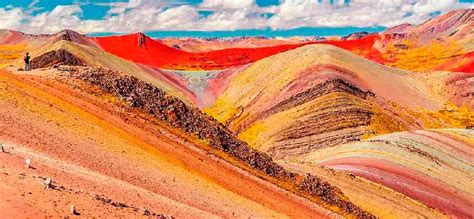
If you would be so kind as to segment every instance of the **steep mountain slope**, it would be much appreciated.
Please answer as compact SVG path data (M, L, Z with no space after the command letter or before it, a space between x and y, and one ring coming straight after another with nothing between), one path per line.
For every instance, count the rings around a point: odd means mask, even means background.
M0 44L4 45L7 44L19 44L24 42L27 40L27 36L21 33L21 32L11 30L7 30L3 29L5 30L0 30Z
M15 62L19 63L23 62L22 58L26 52L30 52L44 48L63 40L72 42L93 47L98 47L95 43L85 36L73 31L69 30L64 30L54 34L49 34L35 35L22 33L17 31L9 30L0 30L0 68L9 67ZM17 64L16 67L20 67Z
M98 37L94 39L104 50L123 58L139 63L159 68L182 70L217 70L247 64L275 54L310 44L328 44L337 46L376 62L403 69L420 71L433 70L445 70L452 71L473 72L472 65L468 54L473 51L473 29L474 21L473 17L474 9L464 9L447 13L416 26L406 24L395 27L378 34L367 34L336 40L318 40L294 42L276 41L280 44L275 44L272 39L260 39L267 43L259 43L268 46L253 48L248 48L247 44L252 44L253 38L240 40L234 39L239 43L235 43L233 48L222 47L226 49L203 52L190 52L167 45L158 40L152 39L140 33L128 35L107 37ZM192 47L202 47L211 46L216 43L203 40L191 40Z
M349 199L359 204L362 208L366 209L381 218L417 218L421 217L430 218L447 218L449 217L439 211L420 202L381 184L376 183L344 170L336 170L323 166L315 161L312 162L308 161L292 160L288 161L280 159L279 163L290 170L297 172L309 172L337 186L347 195Z
M231 79L228 86L211 107L207 108L205 111L224 123L252 146L278 157L294 156L319 148L357 140L364 136L425 127L467 127L473 120L471 116L463 117L467 112L452 106L460 115L435 115L438 111L451 107L443 105L456 99L446 91L452 85L454 90L463 90L453 85L463 83L448 83L449 74L441 73L432 73L424 75L410 73L387 67L371 62L339 48L327 45L309 45L264 59L251 65ZM472 106L472 100L464 99L458 104ZM472 80L465 78L461 80Z
M379 34L353 34L344 40L304 41L283 45L262 39L261 47L239 42L243 47L195 53L171 47L141 34L92 38L67 30L51 35L30 35L12 31L0 31L0 68L6 67L9 72L0 72L0 143L4 143L8 153L0 153L0 198L0 216L13 216L21 209L25 215L62 216L68 214L70 205L74 204L84 216L109 215L113 217L134 217L147 212L154 216L167 215L198 218L221 217L385 217L412 218L472 217L473 189L470 185L474 174L472 158L474 117L474 74L465 74L473 71L472 42L473 9L455 11L416 26L402 25ZM33 72L16 71L23 67L22 54L27 51L31 52ZM53 189L44 189L41 184L48 177L54 177ZM25 159L33 159L33 168L22 167ZM196 107L202 107L211 117Z
M426 21L418 25L403 24L389 29L383 32L385 34L392 34L400 38L416 38L419 44L429 43L433 40L448 40L450 39L465 40L472 37L473 31L473 23L474 9L460 9L443 14L435 18Z
M418 25L401 25L387 30L381 34L386 38L380 50L385 54L385 64L399 68L418 71L436 70L457 71L474 73L474 68L472 62L472 53L474 49L474 9L463 9L446 13L423 23Z
M93 39L101 46L103 50L128 60L155 67L170 69L181 69L186 70L201 69L205 70L218 69L224 69L230 67L249 63L268 56L300 46L300 44L294 45L280 45L271 47L251 49L253 48L244 48L242 49L236 48L200 53L191 53L170 47L156 40L150 38L140 33L128 35L104 37L98 37Z
M469 186L473 163L471 159L464 159L472 148L472 137L467 129L474 124L472 74L440 72L414 73L391 68L369 61L337 47L326 45L310 45L275 55L251 64L230 79L222 94L205 111L224 123L242 139L258 150L267 152L285 167L297 171L311 171L331 181L331 176L344 180L338 184L344 189L351 190L353 183L361 183L320 169L319 165L365 178L373 183L363 183L367 188L358 190L362 195L353 194L348 197L355 199L372 212L387 213L373 200L382 200L385 205L392 206L403 200L405 195L426 205L440 210L449 215L471 217L473 190ZM429 137L419 139L409 134L394 134L399 140L375 140L389 138L381 134L412 130L420 130L426 128L462 128L457 131L463 140L440 139L434 130L428 133ZM374 196L369 200L363 194L382 185L388 188L382 191L389 199ZM454 182L447 176L454 173L460 177ZM363 145L373 145L378 149L370 148L365 151ZM451 151L452 147L462 147L457 152ZM418 208L414 205L408 208L416 212ZM441 152L443 157L435 160Z
M6 58L18 58L26 51L40 47L47 43L55 42L59 39L71 41L81 44L100 48L119 57L152 67L176 70L219 70L251 63L269 56L310 44L328 44L337 46L376 62L403 69L416 71L439 70L469 72L473 72L472 61L473 41L474 9L462 9L444 14L418 25L405 24L391 28L379 34L361 34L335 40L293 40L289 39L281 40L254 38L233 39L224 42L233 42L228 46L218 47L224 49L209 51L202 49L197 49L195 53L173 47L175 40L168 40L168 45L159 40L152 39L141 33L120 36L100 37L89 38L69 30L65 30L51 35L31 35L9 30L0 32L0 47ZM213 47L216 42L204 40L189 39L192 47L200 48ZM253 46L255 43L262 46Z

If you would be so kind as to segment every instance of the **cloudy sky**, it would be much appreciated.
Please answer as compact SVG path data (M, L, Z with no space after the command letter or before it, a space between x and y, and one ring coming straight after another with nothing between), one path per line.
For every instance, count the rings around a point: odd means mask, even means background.
M31 33L47 33L56 32L66 28L75 30L85 33L97 33L106 32L125 33L143 31L158 31L162 30L171 31L230 31L247 29L254 29L286 30L304 27L335 28L350 27L366 28L375 27L389 27L403 23L418 23L447 11L463 8L474 8L473 0L325 0L53 0L0 0L0 29L13 29Z

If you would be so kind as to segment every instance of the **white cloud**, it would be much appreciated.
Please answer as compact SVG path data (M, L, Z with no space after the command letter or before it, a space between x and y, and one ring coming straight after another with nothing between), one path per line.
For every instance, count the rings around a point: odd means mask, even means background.
M132 9L138 7L143 2L140 0L130 0L127 2L113 2L108 5L111 6L111 7L107 13L108 17L109 16L116 14L120 14L124 13L127 9Z
M126 2L96 3L111 6L104 20L81 20L80 16L83 12L80 6L84 1L71 5L56 6L53 10L32 16L30 11L34 4L29 9L13 8L0 8L0 28L15 29L31 33L51 33L67 28L86 33L101 32L132 32L158 30L223 30L271 28L276 29L286 29L307 26L329 26L333 27L352 26L366 27L371 26L384 26L389 27L403 23L419 23L431 17L430 13L439 11L444 12L460 8L473 8L473 4L465 4L452 0L352 0L348 5L342 0L338 0L332 5L329 0L318 1L314 0L282 0L279 5L264 7L259 7L254 0L204 0L200 5L195 5L173 2L169 0L130 0ZM210 15L204 17L199 15L200 10L213 11ZM274 16L264 16L269 12Z
M80 7L76 5L62 5L56 7L50 12L45 12L31 18L29 24L24 28L28 28L34 32L44 31L45 32L55 32L59 31L63 29L74 29L78 27L76 26L82 22L78 16L83 11Z
M275 29L282 29L305 26L356 26L360 27L375 26L391 26L407 22L416 24L430 18L430 13L438 11L444 12L468 6L467 4L462 4L452 0L428 0L418 2L413 0L352 0L349 5L341 4L331 4L327 1L320 2L316 0L284 0L280 5L277 12L269 21L269 26Z
M205 8L216 8L235 9L246 8L251 7L256 4L254 0L203 0L203 1L200 5L200 7Z
M19 8L15 8L7 10L0 8L0 29L13 29L17 28L21 25L21 21L25 16L24 12L20 9Z
M419 2L414 5L413 8L413 12L415 13L424 14L433 12L438 11L442 11L448 9L457 4L455 0L430 0L424 3Z
M182 25L186 25L187 28L191 28L193 23L199 18L199 14L197 10L189 5L184 5L173 8L168 9L163 11L156 16L155 25L157 25L163 29L172 29L178 26Z

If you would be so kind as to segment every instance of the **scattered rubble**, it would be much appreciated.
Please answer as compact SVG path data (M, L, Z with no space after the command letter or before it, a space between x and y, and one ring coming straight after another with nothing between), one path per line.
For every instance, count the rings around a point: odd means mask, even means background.
M150 213L145 207L144 209L143 207L142 212L144 216L149 216L150 214Z
M30 167L31 169L31 160L30 159L26 159L25 162L25 167L29 169Z
M39 176L37 177L43 180L43 187L46 189L50 189L60 191L67 191L71 192L74 191L70 188L67 188L59 184L58 184L52 180L53 179L49 177L45 177Z
M128 208L131 207L123 203L113 201L113 200L101 195L95 195L95 199L102 202L104 204L105 204L120 208Z
M52 188L52 179L50 178L46 178L46 181L45 179L43 183L44 187L44 188L48 189Z
M151 216L156 218L165 219L171 219L175 218L172 216L168 216L160 214L155 213L145 208L140 209L136 207L122 203L114 201L113 200L102 195L95 195L94 198L99 201L103 203L103 204L110 205L117 208L128 208L133 210L137 212L141 212L144 216Z
M350 202L346 200L341 199L343 196L342 192L336 187L332 186L327 182L320 179L310 174L306 174L302 181L299 183L298 187L300 190L312 195L319 197L327 203L337 206L342 209L346 212L351 214L355 214L359 218L376 218L376 217L364 211Z
M78 211L76 209L74 205L72 205L71 204L70 209L71 214L76 215L80 215Z

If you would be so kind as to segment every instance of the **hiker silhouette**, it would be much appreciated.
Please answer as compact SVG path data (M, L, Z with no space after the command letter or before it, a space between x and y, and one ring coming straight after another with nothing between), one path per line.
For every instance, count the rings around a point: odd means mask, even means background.
M31 70L30 63L30 58L31 58L29 54L29 52L26 52L25 56L24 57L25 67L25 71L29 71Z

